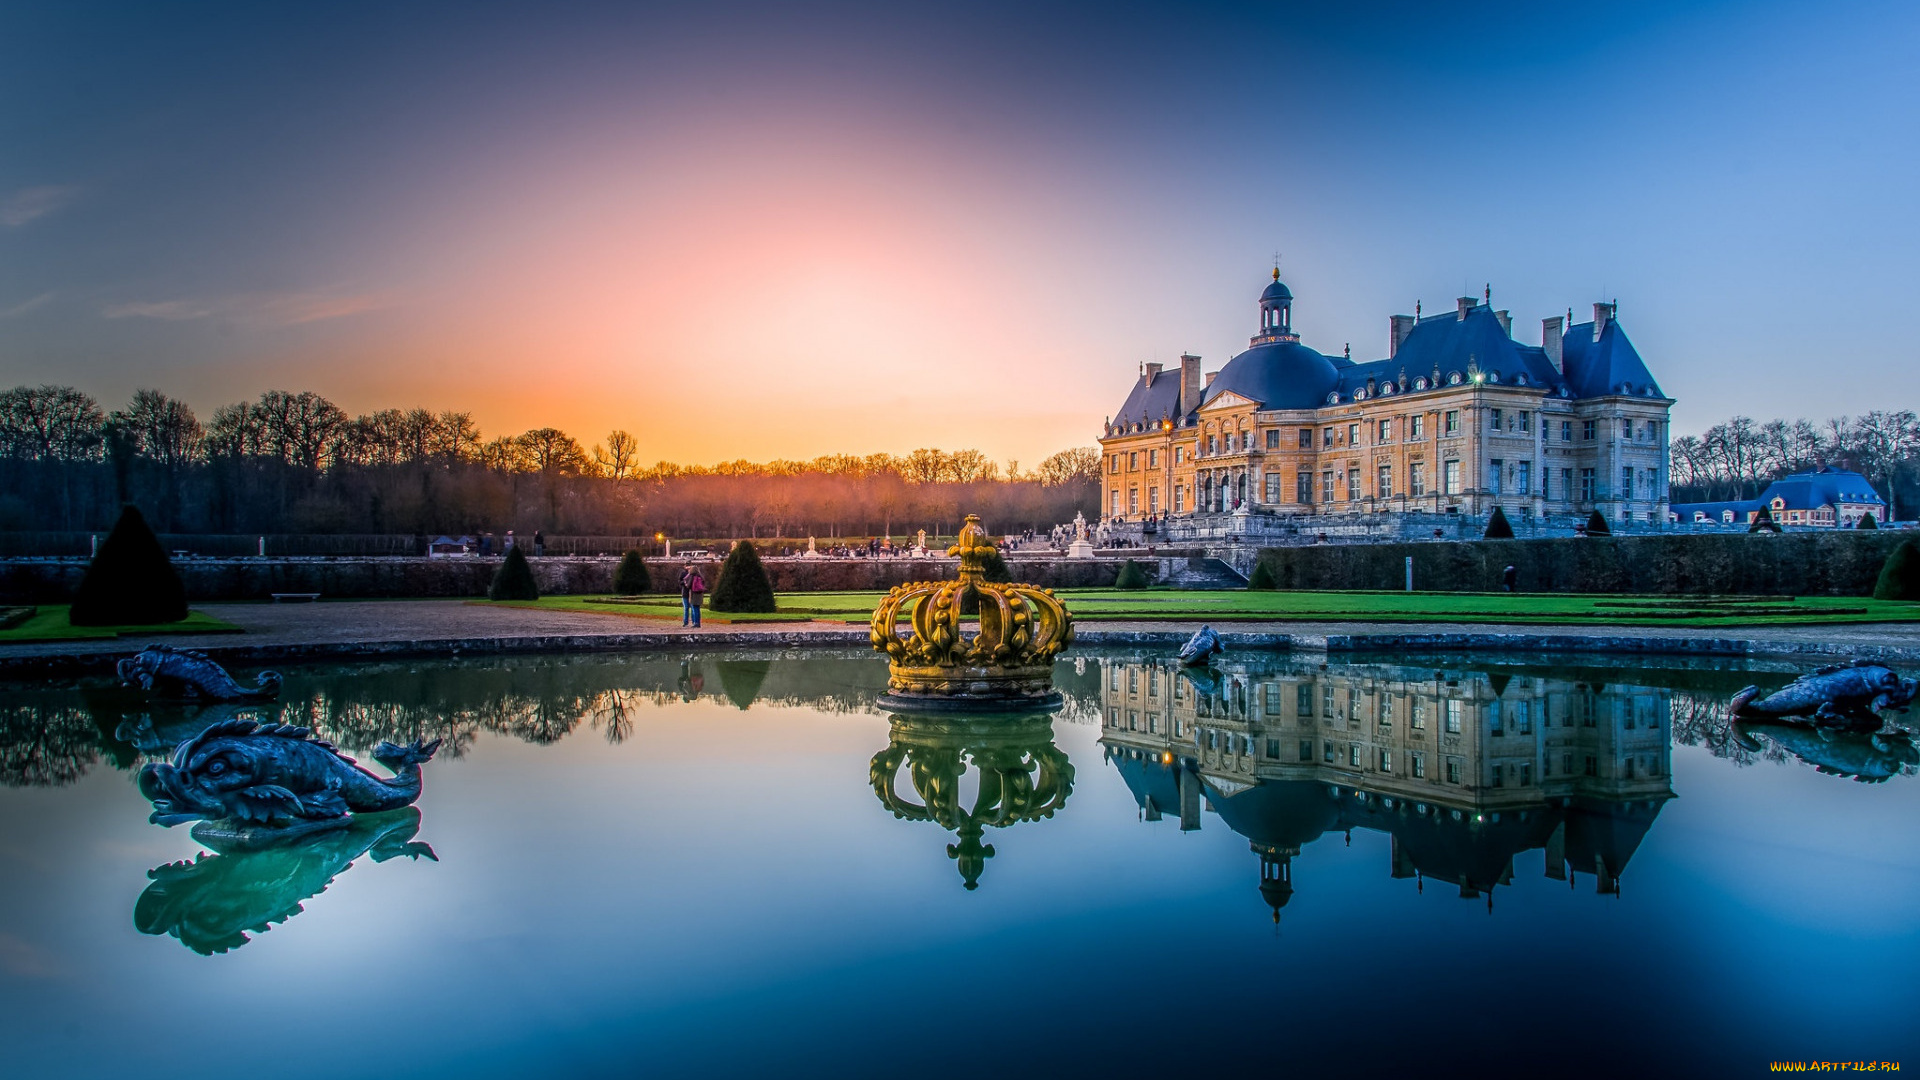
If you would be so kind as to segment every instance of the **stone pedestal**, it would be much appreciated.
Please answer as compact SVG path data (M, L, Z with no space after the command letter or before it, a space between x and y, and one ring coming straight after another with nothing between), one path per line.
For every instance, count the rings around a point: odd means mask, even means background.
M1079 538L1070 543L1067 551L1068 557L1089 559L1095 557L1095 550L1093 544L1085 538Z

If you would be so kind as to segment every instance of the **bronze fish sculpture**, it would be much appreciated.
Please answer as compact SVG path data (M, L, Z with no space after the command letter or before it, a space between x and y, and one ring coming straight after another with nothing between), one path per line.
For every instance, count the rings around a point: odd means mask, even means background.
M1749 686L1735 695L1730 704L1733 717L1744 719L1774 719L1788 717L1808 717L1816 724L1847 728L1880 728L1880 710L1906 707L1920 688L1914 679L1902 679L1885 666L1867 660L1849 664L1831 665L1802 676L1769 696L1761 697L1758 686Z
M342 818L349 813L391 810L413 803L421 793L421 767L440 747L440 739L403 746L384 741L373 750L373 757L396 775L385 780L362 768L326 741L314 739L307 728L229 718L178 745L171 762L148 763L138 775L138 788L155 806L149 820L167 827L191 820L227 821L246 826L286 827Z

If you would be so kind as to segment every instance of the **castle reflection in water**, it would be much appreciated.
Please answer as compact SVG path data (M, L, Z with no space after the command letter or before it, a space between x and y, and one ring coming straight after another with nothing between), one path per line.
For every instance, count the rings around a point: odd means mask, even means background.
M1104 661L1101 673L1102 746L1149 822L1176 821L1182 831L1203 828L1203 805L1248 842L1259 863L1259 890L1277 918L1296 890L1291 860L1320 838L1368 828L1391 836L1391 876L1447 882L1464 898L1486 898L1512 880L1515 855L1543 848L1547 876L1561 881L1592 873L1600 893L1617 895L1626 865L1672 792L1670 785L1671 691L1643 686L1617 686L1526 670L1512 674L1380 664L1344 664L1336 671L1298 659L1227 660L1198 673L1162 659Z

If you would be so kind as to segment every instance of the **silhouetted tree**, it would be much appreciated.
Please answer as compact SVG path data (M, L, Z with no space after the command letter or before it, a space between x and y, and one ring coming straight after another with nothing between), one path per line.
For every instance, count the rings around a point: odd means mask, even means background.
M1514 538L1514 533L1510 523L1501 507L1495 506L1484 533L1484 539L1509 539Z
M629 596L639 595L651 590L650 574L641 552L636 549L629 549L623 556L613 575L613 591L616 595Z
M1611 528L1606 518L1596 509L1591 512L1586 526L1587 536L1611 536Z

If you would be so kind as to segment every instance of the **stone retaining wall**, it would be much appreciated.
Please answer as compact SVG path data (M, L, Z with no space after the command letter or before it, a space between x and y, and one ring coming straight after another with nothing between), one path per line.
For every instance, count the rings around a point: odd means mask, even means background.
M1619 537L1528 539L1264 548L1257 558L1269 567L1279 588L1305 590L1399 590L1405 587L1405 559L1413 558L1415 591L1499 591L1504 566L1516 567L1518 590L1526 592L1870 596L1885 558L1909 533L1891 530L1861 532L1846 530L1776 534L1677 534Z
M272 593L318 593L328 598L483 597L501 558L434 558L275 559L271 558L194 558L175 561L191 601L266 599ZM763 558L777 592L883 590L907 582L955 577L957 559L850 559ZM86 570L86 559L0 559L0 603L56 604L69 601ZM547 557L528 560L543 595L608 594L617 559L609 557ZM1053 588L1112 586L1124 561L1108 559L1021 558L1017 555L1008 560L1016 579ZM684 559L649 559L648 566L656 592L675 592ZM696 559L711 589L719 573L719 558ZM1151 578L1159 575L1157 561L1142 560Z

